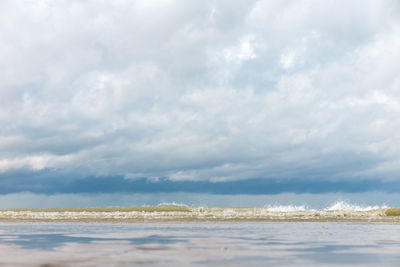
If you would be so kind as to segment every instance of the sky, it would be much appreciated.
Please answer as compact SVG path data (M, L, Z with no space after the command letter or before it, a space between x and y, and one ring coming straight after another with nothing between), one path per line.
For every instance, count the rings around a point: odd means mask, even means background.
M47 206L49 201L58 205L121 205L155 203L163 200L212 205L238 203L259 205L276 200L287 203L306 198L305 202L344 196L361 201L388 201L393 205L399 204L400 176L400 3L394 0L314 1L259 0L255 1L172 1L168 0L146 1L4 0L0 5L0 207Z

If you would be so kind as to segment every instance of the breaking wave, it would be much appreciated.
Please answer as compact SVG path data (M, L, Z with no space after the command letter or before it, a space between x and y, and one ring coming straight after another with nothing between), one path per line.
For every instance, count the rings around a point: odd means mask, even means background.
M268 205L270 206L265 206L265 210L266 209L271 212L292 212L305 211L307 210L306 206L302 205L303 206L285 205L273 205L275 206Z
M0 210L0 221L13 220L54 221L111 221L144 222L152 221L156 222L167 221L356 221L377 222L381 221L390 222L400 222L400 209L396 209L385 206L360 206L342 201L338 201L324 209L310 209L305 206L285 205L279 205L259 207L210 207L188 206L183 204L171 203L164 203L154 206L118 207L71 208L27 209L22 209Z
M334 210L344 211L369 211L383 209L388 209L389 207L385 205L380 206L374 205L376 206L361 206L348 203L344 201L338 201L334 203L334 204L324 210L331 211L336 211Z

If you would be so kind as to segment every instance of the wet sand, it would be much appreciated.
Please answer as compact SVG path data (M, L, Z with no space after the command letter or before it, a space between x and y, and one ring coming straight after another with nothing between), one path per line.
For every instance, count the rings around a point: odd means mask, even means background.
M396 223L320 222L230 222L120 223L97 223L1 222L0 227L0 266L7 266L212 266L355 266L398 266L400 262L400 225Z

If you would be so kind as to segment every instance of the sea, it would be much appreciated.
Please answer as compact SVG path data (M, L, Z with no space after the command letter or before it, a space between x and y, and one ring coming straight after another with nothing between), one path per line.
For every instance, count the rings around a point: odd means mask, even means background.
M400 210L384 206L361 206L351 205L344 202L338 202L324 209L309 209L303 206L227 207L203 207L166 203L154 206L126 207L111 207L48 209L0 209L0 266L400 266Z

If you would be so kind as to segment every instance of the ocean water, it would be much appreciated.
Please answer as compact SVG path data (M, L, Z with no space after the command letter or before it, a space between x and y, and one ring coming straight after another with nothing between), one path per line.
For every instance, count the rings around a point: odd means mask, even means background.
M0 211L0 266L358 266L400 266L400 221L399 210L383 206L358 206L342 202L338 202L326 208L317 210L301 206L273 206L246 208L195 207L173 204L164 204L155 206L83 208L67 209L24 209Z

